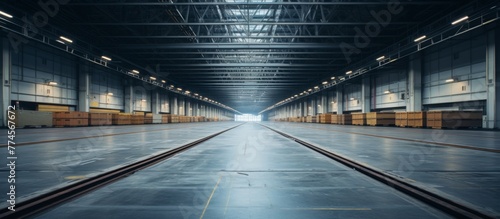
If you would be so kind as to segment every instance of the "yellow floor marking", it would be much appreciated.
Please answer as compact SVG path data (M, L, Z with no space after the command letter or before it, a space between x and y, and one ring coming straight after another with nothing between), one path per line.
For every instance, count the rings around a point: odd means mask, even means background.
M227 197L227 199L224 212L224 219L225 217L225 216L227 212L228 207L230 199L231 193L231 191L233 190L229 189ZM230 181L229 186L233 185L232 184L232 177L230 177Z
M307 210L324 211L366 211L373 210L370 208L287 208L284 210Z
M200 219L202 219L205 213L206 209L207 209L214 194L221 180L222 176L220 176L215 186L212 191L211 195L210 195L208 200L202 213L200 217Z
M67 180L71 180L82 179L86 178L86 176L68 176L64 178Z

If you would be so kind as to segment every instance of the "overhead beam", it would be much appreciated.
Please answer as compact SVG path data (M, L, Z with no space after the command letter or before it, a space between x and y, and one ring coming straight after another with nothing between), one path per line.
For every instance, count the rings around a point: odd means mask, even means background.
M187 74L177 75L173 74L174 78L176 76L181 76L184 78L201 78L203 79L208 78L212 79L213 78L235 78L239 77L256 78L299 78L310 77L311 73L303 74L280 74L274 75L270 74L262 75L253 73L243 74L225 74L221 73L215 74L201 74L197 73L199 74Z
M313 51L303 51L299 52L285 51L278 52L262 51L242 52L234 51L212 51L208 52L198 51L178 51L164 52L160 52L153 50L149 51L136 51L124 52L121 54L129 54L140 55L145 54L145 55L149 54L156 55L273 55L278 54L282 55L284 54L289 55L287 54L294 55L323 55L344 54L339 51L334 52L334 51L327 52Z
M125 44L119 45L115 47L108 47L108 49L120 49L124 50L147 49L197 49L195 50L204 49L321 49L323 50L335 48L339 48L339 44L311 43L178 43L174 44ZM373 43L369 45L373 45Z
M235 6L248 6L252 5L254 6L277 5L327 5L335 6L350 5L387 5L389 2L373 1L361 1L339 2L314 2L308 1L286 2L252 2L248 1L236 2L191 2L187 3L183 2L105 2L101 1L91 2L78 2L72 1L67 5L88 6L197 6L202 5ZM402 1L398 3L405 5L418 5L441 4L449 4L454 2L452 1L424 1Z
M230 72L219 72L222 71L234 71L234 73L240 73L237 71L246 71L246 72L250 71L254 73L277 73L275 74L284 73L291 73L297 71L302 73L315 72L320 72L322 71L331 73L332 69L317 69L294 67L296 68L289 68L277 66L266 66L266 68L254 66L250 67L241 68L184 68L166 69L167 73L168 71L172 71L183 72L183 74L190 73L200 73L200 71L217 71L217 73L232 73ZM168 65L165 67L169 67ZM193 67L192 65L189 66Z
M206 61L204 60L211 61L241 61L250 60L246 57L241 56L243 57L229 57L221 58L207 57L197 58L189 57L167 58L162 58L138 57L134 59L138 60L142 60L161 61ZM334 57L328 58L306 58L284 57L271 57L267 58L263 57L265 58L250 58L251 61L262 61L277 60L284 61L288 60L303 61L326 61L334 59Z
M243 36L227 35L212 35L208 36L200 35L195 36L177 35L160 36L160 35L155 36L147 35L149 36L144 35L130 36L115 36L112 35L108 36L97 36L103 38L111 38L118 39L116 38L125 39L134 39L138 38L143 39L192 39L190 38L205 39L219 38L222 39L235 39L239 38L252 39L266 39L289 38L297 38L318 39L350 39L354 37L353 35L277 35L255 36L247 36L241 37ZM399 36L393 35L376 35L371 38L394 38Z
M350 25L355 26L362 25L366 25L368 21L364 22L185 22L181 23L163 22L159 22L155 23L151 22L105 22L98 23L92 22L80 23L76 23L73 25L92 26L216 26L237 25L241 26L254 25L276 25L299 26L343 26ZM388 24L395 25L401 25L416 24L419 22L391 22Z
M269 82L255 82L247 83L244 81L232 82L234 81L228 81L228 83L220 83L222 82L216 83L206 83L202 82L198 83L189 83L190 86L194 86L192 85L199 86L204 86L223 85L230 85L239 86L243 84L247 84L249 86L253 86L257 85L264 86L270 86L270 85L274 86L278 85L291 86L295 86L299 85L303 86L304 84L305 83L300 83L292 82L288 83L282 82L277 82L273 83Z
M183 66L190 67L298 67L319 68L325 67L340 66L344 66L344 65L322 64L302 64L290 63L292 64L284 63L256 63L252 62L250 63L199 63L193 64L189 63L183 64L185 63L177 64L163 64L163 65L171 67L185 67Z

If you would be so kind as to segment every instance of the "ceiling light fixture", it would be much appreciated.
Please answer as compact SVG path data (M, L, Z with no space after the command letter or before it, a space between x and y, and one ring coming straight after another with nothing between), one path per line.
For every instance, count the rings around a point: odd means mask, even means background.
M426 36L424 35L420 37L418 37L418 38L414 40L414 42L418 42L426 38Z
M2 15L9 18L13 18L13 16L9 14L2 11L0 11L0 15Z
M381 61L385 59L385 56L382 56L376 59L377 61Z
M106 56L101 56L102 59L109 61L113 60L112 59Z
M470 18L467 16L461 18L457 20L456 20L451 23L453 25L455 25L464 21Z
M348 71L347 70L346 75L352 74L352 71Z
M69 43L73 43L74 42L70 39L63 36L58 37L62 40L63 40Z

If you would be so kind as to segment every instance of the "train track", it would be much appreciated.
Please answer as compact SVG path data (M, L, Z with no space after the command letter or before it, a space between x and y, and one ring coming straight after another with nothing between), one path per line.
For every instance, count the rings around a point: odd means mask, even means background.
M22 202L16 205L15 211L11 211L6 208L0 209L0 218L24 218L33 216L55 206L78 197L96 189L128 176L138 171L163 161L175 155L217 136L221 134L244 124L244 123L232 127L197 140L157 155L119 168L93 177L85 179L64 187L55 190Z
M80 137L65 138L59 139L44 140L31 142L19 142L14 146L22 146L36 144L49 143L66 141L73 140L77 140L95 138L106 137L122 135L133 134L137 134L139 133L163 131L175 129L177 129L190 128L194 126L186 126L181 128L175 127L171 128L157 129L140 131L128 132L115 133L107 134L101 134L88 136ZM6 147L9 145L5 144L0 144L0 147Z
M259 124L275 132L300 144L309 148L334 160L342 164L366 175L380 182L390 186L412 197L422 201L427 204L443 211L457 218L496 218L487 213L472 206L449 199L420 187L411 184L394 176L390 175L358 162L332 152L315 145L307 142L283 132L277 130L265 125Z
M382 138L395 140L399 140L412 142L428 144L436 145L441 146L451 147L465 149L473 150L490 152L495 153L500 153L500 149L485 148L472 146L455 144L439 142L422 140L396 137L379 135L363 133L353 132L334 130L321 128L311 127L310 127L304 126L310 129L329 131L341 133L360 135L372 137Z

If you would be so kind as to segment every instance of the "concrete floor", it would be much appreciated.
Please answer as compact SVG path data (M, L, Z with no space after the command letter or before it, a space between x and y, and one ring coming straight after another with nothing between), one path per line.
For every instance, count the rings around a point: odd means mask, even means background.
M38 217L41 218L178 218L289 218L447 218L448 216L387 186L354 171L273 132L255 123L247 123L154 166L138 172L132 175L58 207ZM209 130L206 125L203 130Z
M401 140L400 139L415 139L488 148L500 149L500 133L495 131L414 129L390 127L374 127L346 126L323 124L291 123L277 123L265 122L264 124L286 133L344 156L364 163L394 175L404 178L408 181L455 200L470 204L489 212L497 217L500 217L500 153L482 151ZM388 136L392 138L368 136L370 135ZM391 139L395 136L399 139Z
M218 123L193 123L121 126L106 126L70 128L22 129L16 129L16 143L43 141L51 140L52 142L30 144L16 147L17 162L16 169L16 191L17 203L29 198L75 182L82 179L107 171L188 143L239 124L232 122L220 122ZM7 179L7 166L3 165L0 168L0 179ZM6 148L2 148L0 156L7 157ZM7 142L7 135L1 135L0 142ZM1 202L0 207L7 206L7 202ZM91 137L82 139L68 140L82 137Z

